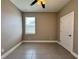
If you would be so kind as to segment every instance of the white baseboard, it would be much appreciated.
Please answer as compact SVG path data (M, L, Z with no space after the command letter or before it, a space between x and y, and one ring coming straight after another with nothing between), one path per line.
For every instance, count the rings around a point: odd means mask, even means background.
M64 46L64 48L68 51L76 58L78 58L78 56L75 52L67 50ZM57 43L63 47L58 41Z
M32 43L57 43L57 41L53 40L25 40L22 42L26 42L29 43L27 42Z
M71 51L73 52L69 52L75 57L78 58L78 56L75 52Z
M5 58L11 53L19 46L23 43L21 42L19 42L19 43L8 51L4 53L1 57L1 59L4 59Z

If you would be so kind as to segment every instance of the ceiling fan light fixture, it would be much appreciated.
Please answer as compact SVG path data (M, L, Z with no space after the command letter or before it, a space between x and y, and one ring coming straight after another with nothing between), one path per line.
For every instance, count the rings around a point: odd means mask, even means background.
M45 2L46 4L45 0L35 0L31 3L31 7L32 6L37 3L37 4L42 6L42 8L45 8Z
M36 3L39 5L41 5L41 2L39 1Z
M43 3L44 4L46 4L45 0Z
M40 5L41 5L41 1L44 5L46 3L45 0L38 0L37 4Z

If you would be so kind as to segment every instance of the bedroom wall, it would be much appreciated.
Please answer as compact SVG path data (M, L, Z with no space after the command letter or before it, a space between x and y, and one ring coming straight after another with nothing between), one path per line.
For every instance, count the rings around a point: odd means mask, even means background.
M34 17L32 16L36 17L36 34L34 35L26 35L26 33L24 33L25 35L24 39L26 39L30 38L32 40L57 40L57 15L58 14L49 12L45 13L39 12L34 13L36 12L28 13L30 12L26 13L23 13L23 19L25 22L25 17ZM25 27L25 24L24 25Z
M4 49L4 52L1 53L3 54L4 53L17 44L17 43L21 41L22 37L22 21L21 12L8 0L1 0L1 46L2 52Z

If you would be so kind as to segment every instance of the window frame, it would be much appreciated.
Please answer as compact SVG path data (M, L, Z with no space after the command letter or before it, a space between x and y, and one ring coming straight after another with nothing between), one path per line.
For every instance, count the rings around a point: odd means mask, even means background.
M25 34L28 35L35 35L36 33L36 17L34 16L26 16L25 19ZM26 33L26 17L30 17L28 18L33 17L35 18L35 33Z

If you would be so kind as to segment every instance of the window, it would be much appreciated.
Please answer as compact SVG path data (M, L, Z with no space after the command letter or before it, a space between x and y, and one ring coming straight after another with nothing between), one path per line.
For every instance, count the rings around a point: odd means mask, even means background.
M35 34L35 17L26 17L25 20L25 33L28 34Z

